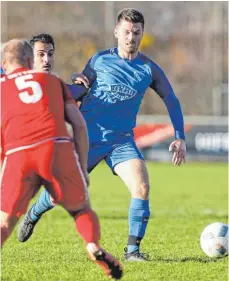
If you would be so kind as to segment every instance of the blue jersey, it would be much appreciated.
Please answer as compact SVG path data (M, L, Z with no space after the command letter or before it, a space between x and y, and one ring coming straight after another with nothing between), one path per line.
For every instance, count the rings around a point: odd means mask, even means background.
M138 53L137 58L130 60L121 58L118 54L118 49L114 48L105 51L99 52L90 59L83 72L89 79L91 83L91 90L83 97L80 109L86 121L88 129L90 142L95 143L102 141L112 141L123 135L133 135L133 129L136 124L136 117L143 97L148 87L154 89L159 96L163 99L170 113L170 108L176 107L176 114L180 115L178 123L171 114L170 115L175 131L175 136L184 138L183 122L183 118L179 103L167 78L159 66L142 53Z

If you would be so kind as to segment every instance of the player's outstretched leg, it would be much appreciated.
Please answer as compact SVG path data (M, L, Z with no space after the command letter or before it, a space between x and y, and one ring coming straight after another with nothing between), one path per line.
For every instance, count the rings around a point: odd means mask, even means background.
M109 277L117 280L121 278L123 273L121 266L118 260L117 260L110 254L100 247L99 243L100 237L100 226L98 218L95 212L90 208L88 207L83 210L75 212L69 212L74 218L77 231L86 243L87 245L86 247L88 254L92 261L93 261L104 271L105 275Z
M18 230L18 240L21 242L26 242L31 236L33 232L35 226L43 214L48 211L52 209L54 206L50 199L50 195L45 189L40 195L37 202L29 209L24 218L20 224Z

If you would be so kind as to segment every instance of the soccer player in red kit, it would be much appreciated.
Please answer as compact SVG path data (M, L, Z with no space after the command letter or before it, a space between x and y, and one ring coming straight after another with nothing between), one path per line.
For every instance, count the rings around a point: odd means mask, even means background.
M90 258L102 268L107 276L111 278L120 279L122 275L122 270L118 261L111 255L101 248L99 244L100 236L100 225L97 215L90 207L87 189L88 178L87 171L88 138L85 123L77 106L66 86L59 78L50 74L37 72L31 69L33 65L33 51L30 45L24 40L13 39L6 43L3 50L3 58L2 65L6 75L1 78L1 92L2 112L1 133L4 146L4 159L1 174L1 246L7 240L19 218L26 210L30 200L38 190L37 177L41 178L47 182L45 186L56 202L64 207L74 219L77 231L86 243L86 248ZM73 143L68 134L65 123L65 116L74 129Z

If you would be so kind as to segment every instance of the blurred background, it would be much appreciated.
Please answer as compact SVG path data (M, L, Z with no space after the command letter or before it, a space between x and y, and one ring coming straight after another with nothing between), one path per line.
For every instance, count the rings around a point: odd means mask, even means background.
M88 59L96 52L116 45L113 33L117 11L129 7L135 8L142 12L145 17L145 31L140 50L162 67L170 81L181 103L185 119L185 126L188 151L188 159L192 161L218 161L227 162L228 146L228 12L228 2L174 2L157 1L139 2L112 1L88 2L57 2L53 1L39 2L1 2L1 44L15 37L29 38L33 35L40 33L50 33L54 38L56 46L56 55L55 72L69 84L72 72L81 72ZM168 145L173 138L173 130L165 107L162 100L150 89L146 94L141 106L135 136L137 144L147 160L166 161L170 160L171 156L168 152Z

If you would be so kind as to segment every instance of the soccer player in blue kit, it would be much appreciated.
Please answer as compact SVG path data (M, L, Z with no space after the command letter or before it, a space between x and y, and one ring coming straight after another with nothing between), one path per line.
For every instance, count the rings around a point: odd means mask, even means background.
M129 208L129 233L125 257L126 261L146 261L148 256L140 251L140 244L145 234L150 215L149 198L149 192L150 188L148 174L145 162L134 141L133 130L136 124L136 117L144 94L149 87L155 91L161 98L166 106L173 126L175 139L170 145L169 150L173 152L172 164L179 166L185 161L186 151L183 116L180 104L169 82L161 68L146 56L138 51L144 31L144 16L138 11L127 7L118 13L114 34L118 41L118 47L99 52L90 59L82 73L73 75L73 79L76 84L82 84L91 89L82 96L80 109L85 119L88 130L90 146L88 157L88 173L92 170L104 159L112 172L120 177L131 193L131 200ZM54 206L49 195L45 190L40 196L37 202L31 208L22 222L19 231L20 241L27 241L31 235L36 224L43 214ZM80 96L76 94L78 100Z

